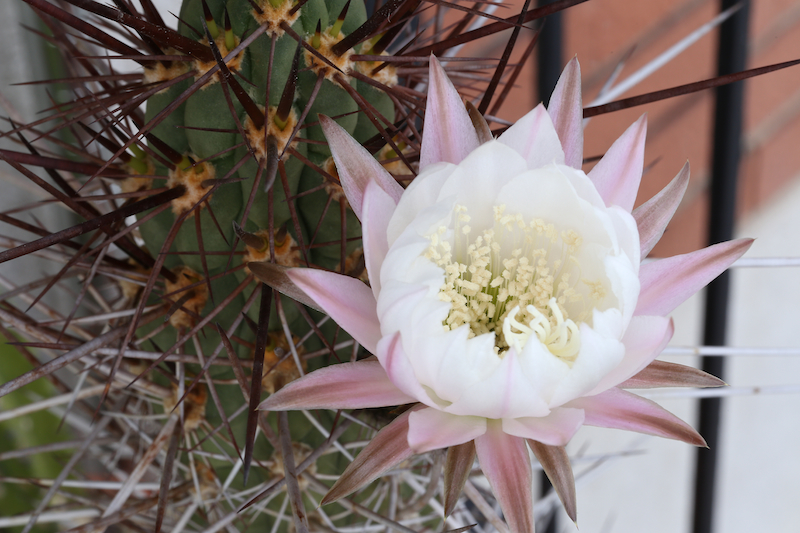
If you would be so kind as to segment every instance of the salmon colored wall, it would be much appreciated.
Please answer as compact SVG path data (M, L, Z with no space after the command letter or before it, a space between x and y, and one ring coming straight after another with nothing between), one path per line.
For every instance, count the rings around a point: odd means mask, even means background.
M688 159L693 173L689 190L674 220L653 255L664 256L696 249L704 246L707 210L707 192L713 121L713 93L704 92L594 118L586 128L585 156L589 157L604 153L616 137L643 112L647 112L649 125L645 164L649 168L644 177L638 202L646 200L670 181ZM634 49L619 80L632 73L718 13L718 2L709 0L591 0L568 10L564 19L564 62L576 54L581 64L584 83L584 104L591 102L615 67L630 50ZM740 178L739 216L769 201L800 169L800 66L747 81L745 92L745 130ZM800 4L795 0L757 0L751 6L748 68L800 58ZM713 30L681 55L624 96L631 96L715 76L717 32ZM497 117L514 121L540 100L535 93L535 59L530 59ZM496 36L478 55L500 57L509 32ZM519 4L495 11L495 15L507 17L519 11ZM520 54L533 32L527 31L516 46L515 54ZM461 55L471 55L468 48Z

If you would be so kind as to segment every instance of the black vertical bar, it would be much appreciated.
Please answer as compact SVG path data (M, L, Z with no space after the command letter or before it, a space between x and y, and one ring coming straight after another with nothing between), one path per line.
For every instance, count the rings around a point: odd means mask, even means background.
M537 84L538 98L548 106L551 94L555 87L563 67L562 54L562 46L563 28L562 13L560 11L546 17L543 28L537 43L537 60L538 64L537 75ZM538 0L536 6L540 7L554 2L556 0Z
M716 96L708 240L709 245L729 240L733 237L742 132L743 102L743 81L717 88ZM699 415L699 430L708 443L709 449L698 449L696 467L693 533L712 533L713 526L721 405L721 398L701 399ZM720 12L739 3L742 8L721 25L719 34L718 55L718 75L740 72L746 68L748 26L750 0L720 0ZM704 336L704 345L725 345L726 337L730 276L727 271L709 285L706 292ZM720 356L703 357L702 369L722 379L724 371L724 359Z
M545 17L544 24L536 45L537 49L537 66L536 79L538 99L532 103L536 105L540 99L548 107L551 94L555 87L564 66L562 59L563 18L561 11ZM542 517L541 533L556 533L558 526L558 513L555 506L554 511L547 517ZM540 491L543 495L552 490L552 486L545 473L541 473ZM537 0L537 6L541 7L554 2L556 0Z

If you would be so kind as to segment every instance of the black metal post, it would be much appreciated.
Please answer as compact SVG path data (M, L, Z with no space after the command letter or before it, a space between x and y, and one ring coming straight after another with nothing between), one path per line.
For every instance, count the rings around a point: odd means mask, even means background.
M562 12L557 12L545 18L544 26L537 43L537 57L538 65L536 82L537 82L538 99L535 104L540 100L548 105L551 94L556 85L561 72L564 67L562 56L563 21ZM554 0L538 0L537 5L540 7L554 2Z
M744 82L739 82L717 88L716 97L708 241L712 245L733 238L742 131ZM696 467L693 533L712 533L713 525L721 406L721 398L701 399L699 414L699 430L708 443L709 449L698 449ZM718 75L740 72L746 68L748 27L750 0L720 0L720 12L740 3L741 9L720 27L718 50ZM726 272L710 284L706 291L704 345L724 345L726 339L730 275ZM724 370L724 359L720 356L703 357L702 367L705 371L722 378Z
M546 17L544 26L540 34L536 45L537 49L537 63L536 82L538 97L533 101L534 106L540 101L544 102L545 106L549 105L550 96L556 85L564 65L562 58L563 20L562 11ZM558 526L558 512L553 512L550 516L545 518L546 523L541 529L542 533L556 533ZM546 494L553 488L546 475L542 472L540 484L542 494ZM537 6L540 7L552 3L556 0L537 0Z

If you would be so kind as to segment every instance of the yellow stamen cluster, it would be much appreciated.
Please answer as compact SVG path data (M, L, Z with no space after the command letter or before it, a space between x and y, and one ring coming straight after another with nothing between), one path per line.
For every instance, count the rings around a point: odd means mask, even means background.
M590 319L592 306L602 298L602 282L592 283L582 279L576 254L583 242L581 235L572 229L560 231L552 224L540 219L525 220L521 214L505 214L505 205L494 207L494 225L475 237L469 223L471 219L464 206L456 206L454 228L450 230L444 226L428 237L432 243L423 255L445 270L445 281L439 292L439 299L451 303L452 307L443 325L447 332L466 324L470 326L470 337L495 332L495 352L501 356L512 346L519 352L531 335L535 335L553 354L569 362L574 359L580 348L578 323ZM576 315L574 321L570 317L570 312Z

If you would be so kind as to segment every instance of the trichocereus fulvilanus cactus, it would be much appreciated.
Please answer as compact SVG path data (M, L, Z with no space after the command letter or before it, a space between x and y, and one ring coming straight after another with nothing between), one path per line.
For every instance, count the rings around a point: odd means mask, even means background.
M62 393L57 400L70 406L64 420L85 443L66 463L71 483L82 483L82 494L65 492L61 476L45 486L27 531L68 504L81 511L81 532L128 524L134 530L242 531L252 526L273 531L406 529L410 526L441 531L441 506L434 497L446 466L442 455L413 456L397 450L398 470L342 502L318 508L318 501L355 455L374 432L403 412L403 407L381 411L268 413L255 410L261 399L307 371L340 360L356 361L370 356L301 294L281 297L261 283L267 275L276 287L281 266L315 267L366 280L359 221L349 206L320 126L320 114L329 117L357 140L405 187L415 175L423 131L437 126L424 123L429 55L439 56L467 103L480 140L493 135L481 114L497 129L509 125L495 117L533 51L537 33L526 25L584 0L567 0L503 13L494 2L457 3L440 0L187 0L166 10L159 0L13 0L31 5L43 22L38 30L61 57L50 81L60 84L44 116L24 125L15 118L0 136L19 142L15 149L0 148L2 159L21 177L81 220L53 234L34 216L21 219L40 204L2 212L2 221L34 235L33 241L2 237L1 262L34 253L59 264L59 269L20 286L13 296L26 296L22 306L3 294L0 319L28 342L20 350L37 367L0 386L0 397L46 375ZM469 506L462 506L452 526L474 524ZM58 309L46 298L70 290ZM497 48L488 58L480 47L485 37ZM463 45L465 57L452 57Z
M405 185L413 177L417 163L429 56L460 45L459 33L484 20L485 5L432 17L421 0L394 0L367 7L363 0L184 0L170 25L154 0L118 0L112 6L89 0L23 0L35 9L61 56L57 78L74 96L57 102L45 119L24 126L15 121L3 136L18 136L22 150L2 150L3 159L84 220L77 225L20 248L8 243L2 261L43 250L65 264L31 305L36 313L46 305L40 297L80 272L81 284L60 325L33 327L23 313L2 312L2 319L31 332L40 349L72 352L53 366L74 366L100 402L76 401L82 416L99 420L118 445L102 477L123 484L115 494L103 494L97 525L124 522L135 499L154 503L136 516L142 528L197 526L245 520L282 532L289 528L287 517L313 509L327 486L318 479L338 475L353 456L344 443L356 442L402 410L339 417L334 413L268 415L254 410L262 398L311 369L337 360L366 357L365 351L325 315L261 285L256 269L260 262L335 270L366 280L359 221L346 201L318 117L327 115L357 139ZM312 519L329 525L353 523L354 508L346 506L329 515L313 512ZM132 443L127 442L128 422L142 416L165 420L139 427ZM44 373L36 369L4 385L3 394ZM387 484L383 482L362 497L383 501ZM40 167L55 185L44 183L22 165ZM121 61L140 65L138 72L116 70ZM54 493L46 493L38 508L50 506ZM430 510L422 500L407 511ZM412 503L414 494L403 488L402 497ZM510 21L491 33L516 26ZM155 481L159 490L141 487ZM281 479L275 469L290 473Z
M171 85L147 98L145 117L147 123L160 121L147 136L155 157L148 158L155 174L168 176L168 187L184 186L186 193L171 201L171 207L139 227L148 249L168 254L163 264L181 278L166 288L179 297L189 289L214 306L215 288L219 294L229 293L250 274L245 262L272 260L287 267L310 263L327 269L358 269L360 227L342 194L318 120L318 113L330 116L361 141L389 145L379 137L393 127L396 106L390 91L398 82L394 64L352 60L353 54L380 56L393 32L382 31L371 37L361 28L369 28L366 8L361 0L309 0L305 2L230 0L187 0L181 5L179 34L208 48L213 56L187 61L160 61L144 68L145 82ZM302 335L312 330L304 316L286 298L280 308L270 313L270 331L282 331L280 313L291 330ZM227 326L245 305L243 295L237 305L229 305L218 319ZM191 327L190 311L173 314L173 327ZM230 245L240 239L245 245L244 261L233 261ZM154 179L132 178L122 184L129 189L153 185ZM183 93L197 87L177 108L171 109ZM251 306L250 318L258 320L258 306ZM199 288L199 279L205 279L209 290ZM305 347L323 348L312 340ZM235 276L224 275L230 270L239 270ZM214 66L220 71L208 77ZM250 36L248 46L240 46Z

